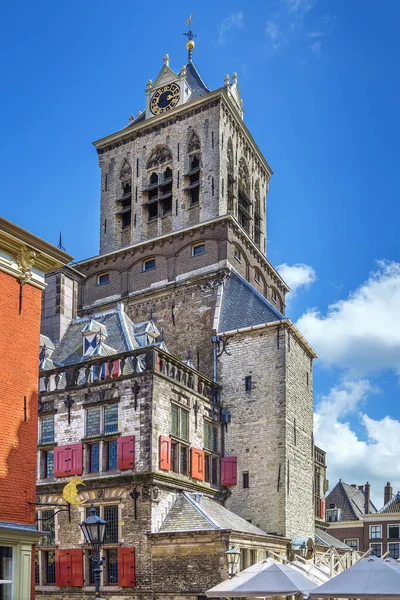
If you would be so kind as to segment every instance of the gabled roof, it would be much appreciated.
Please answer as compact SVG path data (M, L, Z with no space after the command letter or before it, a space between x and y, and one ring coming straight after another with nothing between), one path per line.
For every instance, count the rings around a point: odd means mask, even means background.
M102 333L106 338L107 334L107 328L101 323L97 321L91 317L89 321L82 330L82 334L89 333Z
M400 511L400 492L397 492L390 501L383 506L378 512L381 513L399 513Z
M160 532L176 532L210 530L232 530L244 533L260 535L266 536L266 533L227 509L213 500L204 496L182 492L178 496L168 513L160 529Z
M344 521L360 520L364 514L365 492L357 486L350 485L340 480L331 491L326 498L326 509L330 509L330 504L334 504L336 508L340 508L342 512L341 520ZM369 512L374 513L378 512L376 508L370 500L369 507Z
M270 322L275 322L285 318L280 312L237 272L232 270L230 275L225 282L223 287L218 330L219 333Z

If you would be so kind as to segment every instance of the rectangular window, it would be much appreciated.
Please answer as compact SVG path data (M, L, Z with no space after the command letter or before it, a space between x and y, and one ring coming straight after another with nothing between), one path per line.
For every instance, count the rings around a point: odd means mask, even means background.
M55 529L54 514L54 510L45 510L40 513L39 527L38 528L46 532L46 535L41 538L40 544L47 546L53 546L55 543Z
M248 564L248 550L244 548L241 548L240 551L240 571L241 571L247 568Z
M39 553L37 552L35 552L35 584L38 585L40 584L40 570L39 557Z
M179 473L184 475L188 475L189 471L189 450L188 446L176 441L171 441L171 470L176 473Z
M377 556L377 557L381 557L382 553L382 544L378 543L376 544L372 543L371 545L370 543L371 554Z
M250 566L256 564L257 562L257 550L250 550Z
M380 525L370 525L370 539L382 539L382 526Z
M143 261L143 271L147 271L152 270L156 268L156 260L154 259L150 259Z
M243 472L243 488L249 488L249 473L247 472Z
M47 416L41 417L40 422L41 420L41 443L43 444L47 443L54 442L54 415L49 415Z
M212 457L211 464L211 469L212 467L211 474L211 483L214 485L218 485L218 458L214 457Z
M204 446L205 448L214 452L218 452L218 426L214 425L213 423L208 421L204 421Z
M103 517L107 522L105 534L105 539L104 543L107 544L114 543L118 543L118 505L113 505L111 506L104 506Z
M0 546L0 598L4 598L6 600L11 600L13 595L12 588L13 569L12 560L13 562L12 548L5 546Z
M56 582L56 569L55 554L54 550L49 552L43 552L42 554L44 558L45 580L45 585L54 585Z
M112 471L117 470L118 464L118 445L117 441L111 441L106 443L106 471Z
M189 436L189 414L187 410L174 404L171 404L171 435L178 437L184 440L188 440Z
M391 558L396 559L396 560L399 559L399 543L389 543L388 546L388 550Z
M257 271L255 271L254 278L255 282L259 285L261 284L261 280L260 273Z
M245 379L245 390L246 392L250 392L252 388L252 377L250 376L246 376Z
M359 539L357 538L354 538L350 539L345 539L344 542L346 544L352 548L354 550L358 550L359 548Z
M234 251L234 256L235 260L237 260L240 264L241 262L241 253L236 247Z
M118 431L118 404L113 404L104 407L104 433L113 433Z
M400 526L398 525L389 525L388 528L388 538L391 539L399 539L400 537Z
M97 285L101 285L108 284L109 282L109 273L107 272L108 273L103 273L98 275L97 278Z
M158 217L158 203L157 201L153 201L152 203L148 205L148 219L149 221Z
M48 451L43 451L43 469L42 474L44 479L50 478L54 477L54 453L53 449Z
M114 549L109 549L104 551L105 557L104 582L105 585L118 585L118 549L116 548Z
M192 247L192 256L197 256L205 253L205 244L197 244L193 246Z
M188 475L188 465L189 461L188 460L188 447L181 444L180 445L180 473L184 475Z
M101 432L101 410L99 406L94 408L88 409L86 411L86 435L88 436L95 435L99 435Z
M90 444L88 447L88 472L93 473L98 473L100 470L100 443Z

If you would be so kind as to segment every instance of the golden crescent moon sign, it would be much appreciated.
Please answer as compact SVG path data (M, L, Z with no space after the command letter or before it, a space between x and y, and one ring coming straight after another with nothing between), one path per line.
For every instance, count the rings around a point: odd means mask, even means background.
M78 485L86 486L82 479L78 478L79 477L75 477L69 481L66 485L63 490L63 497L66 502L72 505L79 505L83 504L87 500L79 501L77 498L78 491L77 488Z

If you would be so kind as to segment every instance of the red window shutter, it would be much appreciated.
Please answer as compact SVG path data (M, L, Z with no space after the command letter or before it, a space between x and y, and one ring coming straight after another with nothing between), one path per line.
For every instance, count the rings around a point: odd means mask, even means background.
M324 499L320 499L320 517L321 519L325 519L325 504Z
M237 485L237 457L225 457L221 459L221 486L233 486Z
M64 446L59 446L54 448L54 477L61 477L66 475L66 454Z
M113 362L112 375L113 378L118 377L120 374L120 362L121 361L117 360Z
M134 436L126 436L118 438L118 469L123 470L129 469L133 469L134 465L134 446L135 440Z
M127 587L135 587L135 548L118 548L118 582L120 586Z
M159 441L159 468L163 470L171 470L171 439L168 437L160 436Z
M201 449L195 448L191 448L191 475L192 477L201 481L204 481L205 477L204 466L204 453Z
M70 458L68 475L81 475L83 472L83 448L82 444L75 444L67 447L67 451L69 449L69 458Z
M56 572L56 585L59 587L79 587L83 586L83 551L80 549L70 549L66 550L55 550Z

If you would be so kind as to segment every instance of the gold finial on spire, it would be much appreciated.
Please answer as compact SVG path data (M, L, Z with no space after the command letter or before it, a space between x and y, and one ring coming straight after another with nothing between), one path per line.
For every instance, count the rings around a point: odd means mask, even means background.
M192 32L191 25L194 13L193 11L188 18L185 24L189 27L189 31L184 33L183 35L185 35L188 39L188 43L187 41L186 47L188 51L188 59L190 63L192 60L192 53L195 46L194 39L197 36Z

